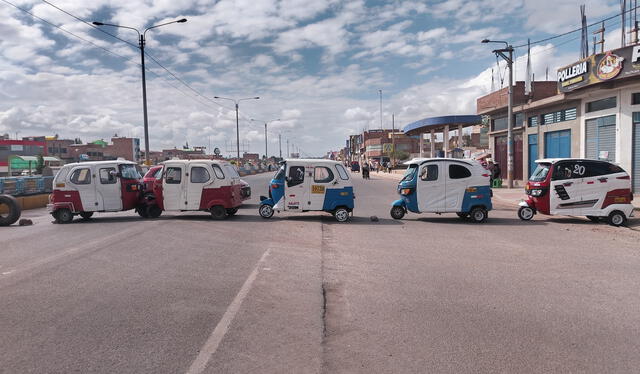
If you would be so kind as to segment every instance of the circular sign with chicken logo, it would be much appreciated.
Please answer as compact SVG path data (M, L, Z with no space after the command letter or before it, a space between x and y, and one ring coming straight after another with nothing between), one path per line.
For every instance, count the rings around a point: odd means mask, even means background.
M607 80L616 77L620 72L622 70L624 58L610 52L607 52L605 56L602 58L597 67L596 72L597 77L602 80Z

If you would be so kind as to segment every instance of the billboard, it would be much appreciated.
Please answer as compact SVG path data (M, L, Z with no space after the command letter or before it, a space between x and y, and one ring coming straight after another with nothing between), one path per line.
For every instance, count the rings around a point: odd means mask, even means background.
M569 92L581 88L604 82L636 76L640 76L640 45L635 45L604 52L606 53L596 54L559 69L558 74L557 83L558 91L562 93Z

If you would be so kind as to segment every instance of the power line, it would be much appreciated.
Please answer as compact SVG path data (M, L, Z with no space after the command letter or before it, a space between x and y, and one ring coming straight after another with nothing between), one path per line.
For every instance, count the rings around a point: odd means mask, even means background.
M530 42L531 45L536 44L542 43L568 35L582 30L582 27L560 34L542 39L540 40ZM593 23L589 24L587 28L594 26L603 22L605 22L618 17L625 13L633 11L640 8L640 6L636 6L625 11ZM515 46L512 48L520 48L525 47L529 44L523 44L521 45Z

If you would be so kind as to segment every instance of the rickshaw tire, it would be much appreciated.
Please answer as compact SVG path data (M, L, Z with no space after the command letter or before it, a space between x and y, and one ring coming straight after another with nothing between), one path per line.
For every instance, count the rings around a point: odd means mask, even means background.
M234 215L238 212L238 208L229 208L231 209L226 209L226 211L229 216L233 216Z
M146 217L144 218L156 218L160 217L162 213L162 209L157 205L155 204L151 204L146 207L145 211Z
M274 210L272 206L265 204L264 204L259 207L259 215L263 218L267 219L272 217L274 213Z
M487 210L482 207L473 207L470 212L470 216L471 220L475 223L482 223L486 221L488 217L488 213Z
M591 222L595 223L599 223L601 219L599 216L586 216Z
M227 217L227 212L225 208L223 206L219 205L215 205L210 208L210 212L213 219L217 220L221 220Z
M82 218L84 220L88 220L93 216L94 212L80 212L80 214L79 214Z
M57 210L54 214L54 217L57 223L63 224L67 224L73 221L73 213L67 208L62 208Z
M349 219L349 211L345 208L340 207L342 208L337 208L333 213L335 219L339 222L347 222Z
M0 195L0 204L7 205L9 210L8 214L5 216L0 216L0 226L8 226L16 222L20 218L21 212L21 208L17 200L13 196L7 195Z
M137 207L135 210L138 215L142 218L148 218L147 209L146 205L141 207Z
M518 209L518 213L517 213L519 218L524 221L528 221L532 219L535 214L535 210L533 208L525 206L523 206ZM523 213L527 210L531 210L531 214L530 215Z
M611 212L607 218L607 221L609 225L617 227L626 225L627 221L627 219L624 213L618 210L615 210Z
M390 214L392 218L398 220L403 218L406 212L404 208L400 206L393 206L391 209Z

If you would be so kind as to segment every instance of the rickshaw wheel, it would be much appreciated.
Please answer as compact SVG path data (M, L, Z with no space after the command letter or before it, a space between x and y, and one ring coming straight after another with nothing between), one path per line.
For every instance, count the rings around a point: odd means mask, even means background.
M154 204L150 205L148 205L145 210L146 210L146 217L144 218L158 218L162 214L162 210L160 209L158 205Z
M227 209L226 211L229 216L233 216L234 215L238 212L238 208L229 208L231 209Z
M218 205L210 208L210 212L213 219L218 220L224 219L227 215L227 211L226 210L223 206Z
M73 219L73 214L70 210L66 208L61 208L63 209L58 209L54 214L55 221L61 224L65 224L70 223Z
M349 217L349 212L344 208L339 208L335 210L333 214L335 218L338 222L344 222L348 221Z
M403 218L405 214L405 210L403 207L399 206L393 206L391 209L390 214L392 217L393 218L398 220Z
M259 211L259 215L263 218L267 219L272 217L274 213L273 207L267 204L264 204L260 206Z
M93 216L94 212L80 212L80 216L85 220L86 220L90 219Z
M474 207L470 212L470 216L473 222L476 223L480 223L485 222L488 217L488 213L485 208L479 207Z
M586 216L591 222L595 223L599 223L600 221L600 217L596 216Z
M148 219L147 209L148 208L144 206L140 206L135 209L136 213L141 217L146 219L147 217Z
M530 207L524 206L519 208L518 212L518 216L521 220L526 221L531 220L535 214L534 210Z
M610 213L608 217L608 221L609 225L615 226L617 227L622 226L626 224L627 219L623 212L616 210Z

